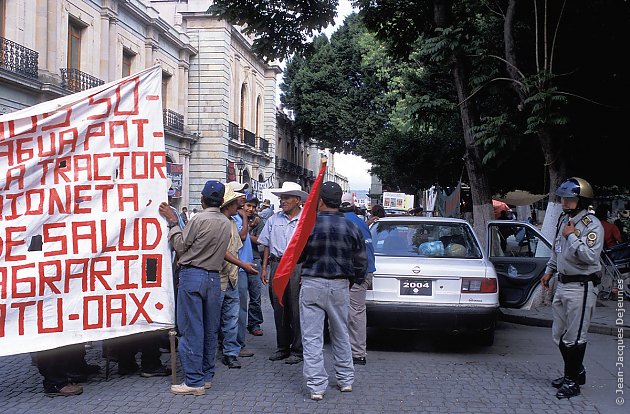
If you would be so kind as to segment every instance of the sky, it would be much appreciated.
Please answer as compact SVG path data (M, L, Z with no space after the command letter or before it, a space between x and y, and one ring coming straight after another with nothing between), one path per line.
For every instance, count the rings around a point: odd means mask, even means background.
M368 172L371 165L361 158L357 156L349 154L335 154L335 166L336 172L348 178L349 182L349 187L351 190L366 191L370 189L371 178ZM330 26L322 31L329 37L342 24L346 16L352 13L353 9L350 0L340 0L334 26ZM282 81L281 75L278 80L279 85ZM284 60L280 66L284 69Z

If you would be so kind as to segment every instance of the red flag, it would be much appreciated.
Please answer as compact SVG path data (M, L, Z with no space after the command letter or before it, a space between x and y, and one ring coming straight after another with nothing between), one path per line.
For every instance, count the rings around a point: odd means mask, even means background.
M295 231L279 263L273 278L273 288L279 301L280 305L283 305L282 300L285 289L288 284L291 275L314 227L316 220L317 208L320 189L326 169L326 163L324 159L321 164L319 172L303 208L300 219L298 223Z

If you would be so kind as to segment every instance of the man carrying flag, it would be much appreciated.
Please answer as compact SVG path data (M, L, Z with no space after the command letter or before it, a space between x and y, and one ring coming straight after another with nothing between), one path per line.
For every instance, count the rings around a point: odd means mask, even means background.
M355 283L360 285L364 280L367 268L367 257L365 243L362 233L356 225L345 218L339 210L343 193L341 187L336 183L328 181L322 184L317 207L318 212L316 222L300 258L302 282L299 304L304 358L303 372L312 400L322 400L328 385L328 375L324 367L323 350L324 317L328 317L334 368L338 387L341 392L351 392L354 379L354 369L348 329L348 314L350 305L349 286Z
M280 189L271 192L279 197L281 210L270 217L267 221L258 239L258 243L264 246L261 277L263 284L270 284L269 292L274 314L277 337L277 351L268 359L275 361L284 359L286 364L294 364L302 361L302 348L298 300L300 285L300 266L296 266L287 275L287 279L283 284L281 295L276 294L276 271L288 245L298 225L302 211L300 205L301 201L305 200L308 194L302 190L299 184L291 182L285 182ZM288 285L288 289L284 289Z

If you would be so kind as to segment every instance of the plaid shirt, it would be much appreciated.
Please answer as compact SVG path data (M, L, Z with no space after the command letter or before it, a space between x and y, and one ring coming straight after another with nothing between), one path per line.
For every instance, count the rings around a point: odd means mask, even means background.
M317 218L316 223L301 257L302 265L301 277L315 277L331 279L346 278L355 283L362 283L367 269L367 257L364 238L358 227L344 217L342 212L319 212Z

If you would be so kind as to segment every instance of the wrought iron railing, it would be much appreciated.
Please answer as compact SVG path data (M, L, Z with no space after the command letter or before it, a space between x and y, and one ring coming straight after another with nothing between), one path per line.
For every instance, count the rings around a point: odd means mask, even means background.
M0 37L0 68L31 78L38 79L38 52L30 49L10 40Z
M83 72L75 68L62 68L60 69L62 80L61 87L72 92L78 92L102 85L106 82L93 76Z
M256 148L256 138L255 134L250 131L243 129L243 142L248 146Z
M240 140L239 126L235 123L229 122L228 132L229 136L229 139L237 141L241 141Z
M169 109L163 109L163 117L164 127L172 128L177 131L184 132L184 117L183 115Z
M262 152L267 153L269 152L269 141L261 137L258 138L259 144L259 148Z

